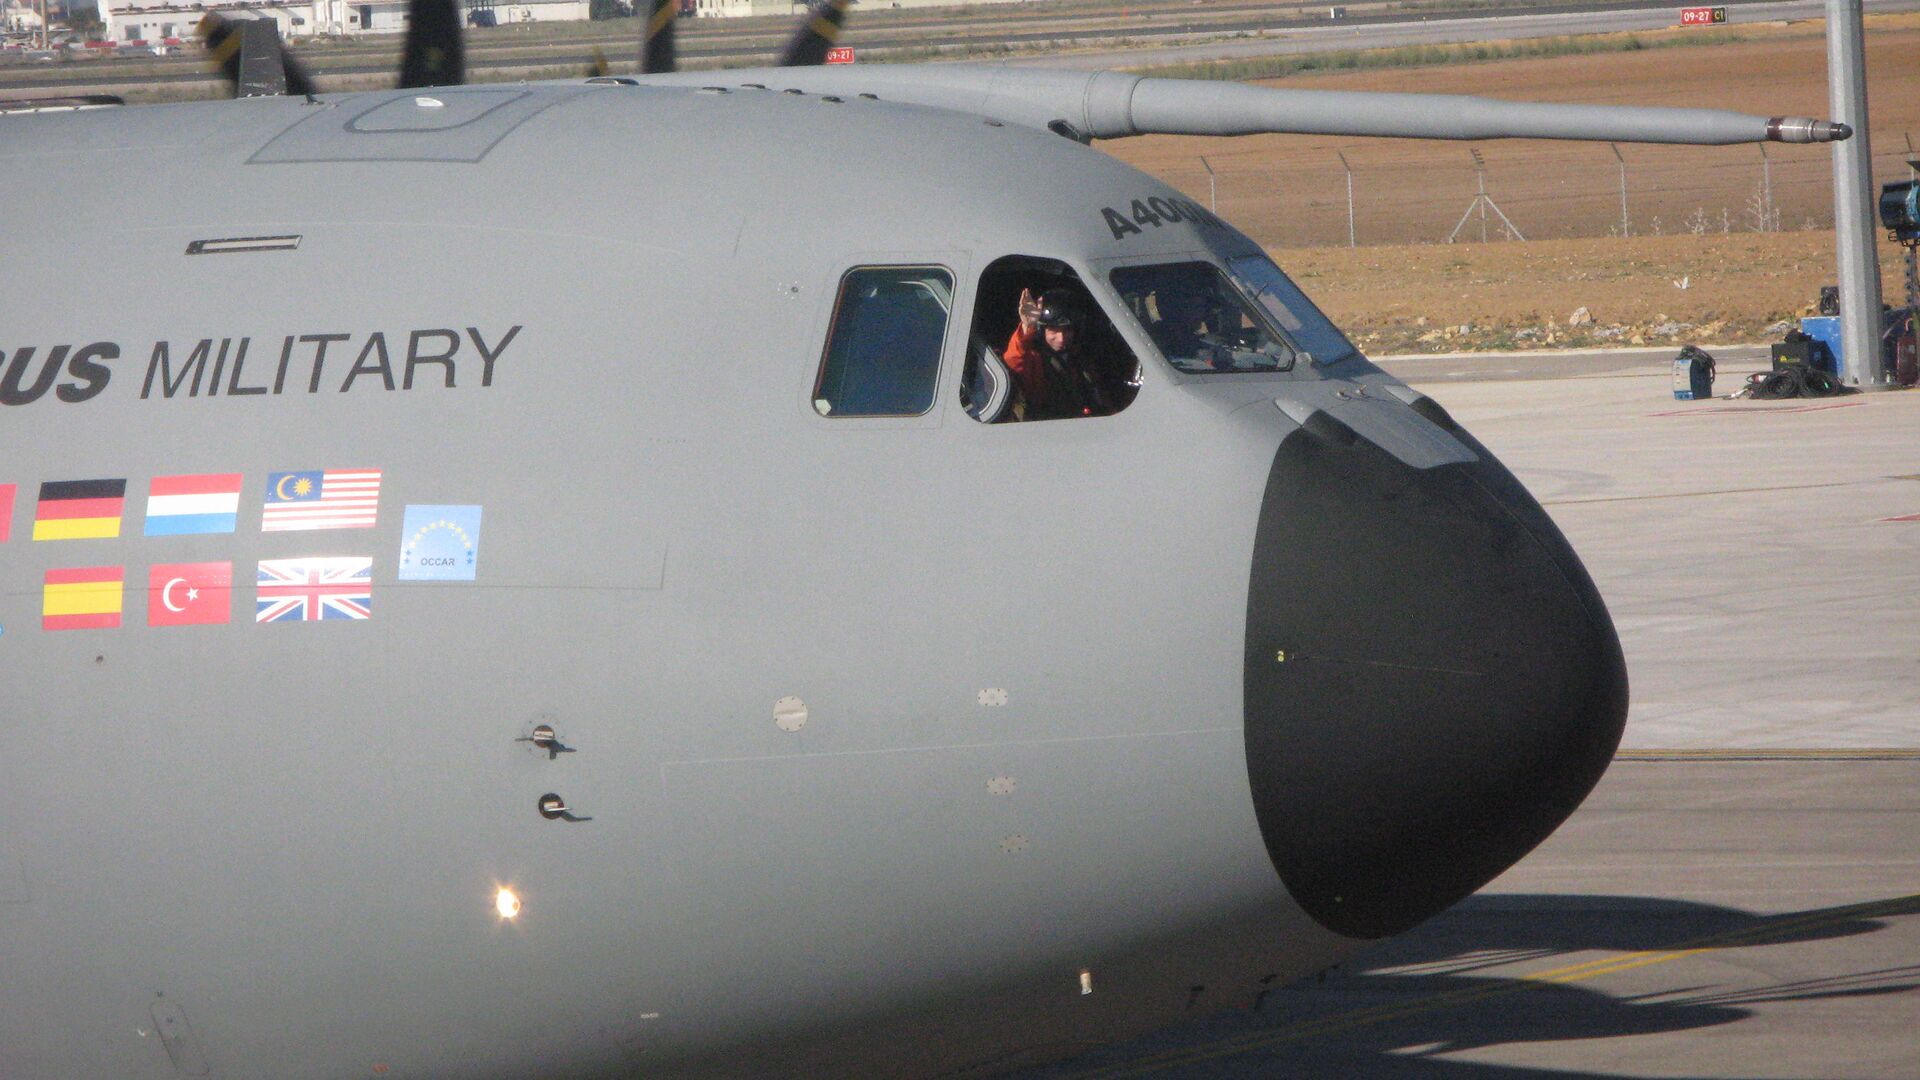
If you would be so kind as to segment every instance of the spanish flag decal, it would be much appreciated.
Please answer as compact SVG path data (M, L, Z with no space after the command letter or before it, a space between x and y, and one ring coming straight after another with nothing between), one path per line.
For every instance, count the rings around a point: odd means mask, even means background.
M120 626L123 603L123 567L105 567L53 569L46 572L43 600L43 631L116 628Z
M33 533L34 541L119 537L126 483L124 479L80 481L45 482L41 486Z

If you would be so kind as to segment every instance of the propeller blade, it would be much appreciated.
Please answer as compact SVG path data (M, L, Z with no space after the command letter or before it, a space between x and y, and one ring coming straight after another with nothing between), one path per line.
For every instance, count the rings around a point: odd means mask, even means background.
M463 39L457 0L410 0L409 21L404 44L399 86L405 88L458 85L466 82Z
M311 78L283 49L276 24L272 19L230 19L209 11L198 24L198 32L233 87L235 97L270 96L289 93L311 95L315 88Z
M643 75L675 71L677 62L674 29L680 0L651 0L651 9L643 26L639 72Z
M274 49L279 56L285 77L286 94L310 96L316 93L316 85L304 66L297 61L293 55L282 49L275 24L269 23L272 33Z
M601 78L610 75L611 66L603 50L596 46L592 52L592 59L586 69L585 74L586 78Z
M847 9L853 0L814 0L797 31L790 41L779 62L780 67L824 65L828 50L835 45L843 29Z

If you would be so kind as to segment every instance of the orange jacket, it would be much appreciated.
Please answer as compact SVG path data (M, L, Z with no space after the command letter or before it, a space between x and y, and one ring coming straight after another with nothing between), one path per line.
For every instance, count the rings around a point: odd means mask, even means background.
M1113 400L1113 393L1091 361L1077 346L1062 354L1048 350L1043 341L1044 330L1027 337L1016 327L1003 358L1021 390L1025 403L1023 418L1027 420L1066 418L1110 415L1122 407Z
M1037 330L1030 336L1017 324L1001 359L1013 374L1029 409L1041 407L1048 401L1048 374L1046 369L1042 331Z

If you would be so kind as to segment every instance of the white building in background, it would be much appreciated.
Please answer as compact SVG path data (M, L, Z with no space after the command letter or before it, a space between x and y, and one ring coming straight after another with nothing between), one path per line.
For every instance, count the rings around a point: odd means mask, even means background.
M120 41L182 39L191 37L199 20L210 10L231 18L263 18L275 21L283 38L403 32L407 24L408 0L279 0L185 3L175 0L98 0L109 40ZM469 24L484 25L546 21L583 21L589 18L589 0L469 0L463 5Z
M682 17L738 17L779 15L798 16L808 7L806 0L681 0L680 13ZM849 15L856 20L862 11L885 9L942 7L1005 3L1023 3L1027 0L854 0ZM1203 0L1190 0L1197 4Z
M36 5L28 0L0 0L0 33L11 35L18 35L38 32L42 25L42 19Z
M590 17L590 0L465 0L464 6L467 20L470 25L488 25L487 18L490 11L493 25L551 21L587 21Z

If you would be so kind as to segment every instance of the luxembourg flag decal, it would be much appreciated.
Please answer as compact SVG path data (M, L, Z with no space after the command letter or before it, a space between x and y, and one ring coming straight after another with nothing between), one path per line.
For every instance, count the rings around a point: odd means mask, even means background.
M238 504L243 474L216 474L154 477L147 502L144 536L232 533L236 531Z

